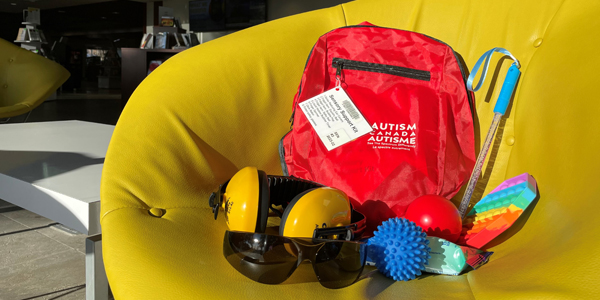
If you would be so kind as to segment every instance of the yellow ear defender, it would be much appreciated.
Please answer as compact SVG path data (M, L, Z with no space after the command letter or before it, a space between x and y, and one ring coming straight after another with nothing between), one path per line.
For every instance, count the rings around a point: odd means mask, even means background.
M343 226L351 225L351 216L352 208L346 194L339 190L326 187L321 187L308 190L299 194L289 203L282 216L279 231L280 235L292 237L312 237L315 229Z
M270 210L281 218L279 230L280 235L291 237L323 238L334 237L350 240L361 234L366 224L364 216L353 210L347 195L341 190L330 188L314 182L293 177L265 175L266 173L254 167L246 167L237 172L231 179L219 186L218 190L212 194L209 200L209 204L212 209L216 220L220 207L224 208L226 222L230 230L239 231L265 233ZM284 211L277 209L280 205Z

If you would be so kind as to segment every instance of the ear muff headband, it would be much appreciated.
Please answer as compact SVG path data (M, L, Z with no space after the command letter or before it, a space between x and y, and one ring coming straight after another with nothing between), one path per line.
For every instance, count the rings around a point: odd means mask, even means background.
M261 233L265 233L268 220L269 208L280 205L285 208L293 199L297 194L306 192L320 186L319 184L309 181L290 177L266 175L265 171L258 170L259 185L260 185L259 193L258 214L256 220L256 227L254 232ZM274 208L273 211L280 212Z
M260 188L259 187L258 205L258 209L256 219L256 226L254 232L263 233L265 232L268 219L269 209L270 204L269 185L269 181L265 172L261 170L257 170L258 179Z
M323 187L323 185L314 182L293 177L279 176L268 175L268 186L271 204L286 206L299 194L318 187Z

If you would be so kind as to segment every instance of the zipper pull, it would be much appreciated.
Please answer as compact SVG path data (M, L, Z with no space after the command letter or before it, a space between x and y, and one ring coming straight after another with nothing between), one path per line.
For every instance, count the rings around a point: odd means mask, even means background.
M337 61L336 63L335 61L336 69L336 74L335 78L336 82L336 88L338 91L341 86L341 71L343 66L341 62Z

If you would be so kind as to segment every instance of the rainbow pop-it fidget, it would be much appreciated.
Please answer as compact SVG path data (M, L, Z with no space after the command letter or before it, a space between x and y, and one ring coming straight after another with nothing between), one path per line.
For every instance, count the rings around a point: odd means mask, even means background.
M527 173L525 173L505 181L475 205L463 221L463 231L458 241L459 244L466 245L480 249L486 244L499 235L512 225L535 198L537 194L537 184L534 178Z

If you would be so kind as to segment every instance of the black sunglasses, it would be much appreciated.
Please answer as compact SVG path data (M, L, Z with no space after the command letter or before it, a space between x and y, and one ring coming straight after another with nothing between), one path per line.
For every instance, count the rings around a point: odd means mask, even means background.
M354 283L359 277L364 267L367 253L367 244L363 242L301 238L292 238L267 234L232 231L227 230L224 237L223 252L226 259L235 269L247 277L255 281L267 284L279 284L288 279L302 261L307 259L311 261L316 275L321 285L327 288L335 289L346 287Z

